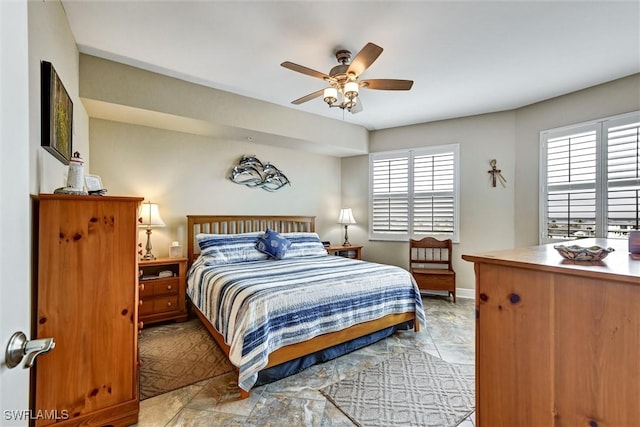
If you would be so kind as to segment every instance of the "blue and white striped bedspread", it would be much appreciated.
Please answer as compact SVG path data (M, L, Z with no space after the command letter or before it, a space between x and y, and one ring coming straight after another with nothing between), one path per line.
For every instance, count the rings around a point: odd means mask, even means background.
M268 364L268 354L280 348L394 313L415 312L421 325L425 325L425 316L419 291L411 275L405 270L398 267L354 260L336 256L319 256L274 260L267 260L208 266L204 257L197 261L188 273L187 292L192 301L222 335L230 348L229 360L239 368L239 386L246 391L250 390L257 380L258 372Z

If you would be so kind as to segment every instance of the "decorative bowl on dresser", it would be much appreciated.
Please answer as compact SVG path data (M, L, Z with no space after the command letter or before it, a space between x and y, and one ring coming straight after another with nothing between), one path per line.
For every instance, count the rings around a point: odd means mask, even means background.
M578 245L571 245L567 246L563 245L554 245L554 247L564 259L576 261L600 261L607 257L608 254L614 251L614 248L604 248L596 245L585 247Z

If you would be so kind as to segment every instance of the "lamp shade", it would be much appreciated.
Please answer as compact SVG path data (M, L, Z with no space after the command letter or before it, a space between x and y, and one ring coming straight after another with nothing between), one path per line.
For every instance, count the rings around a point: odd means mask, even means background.
M327 87L329 88L325 88L323 93L324 97L324 101L331 105L333 103L337 101L337 89L333 87Z
M343 208L345 209L341 209L338 221L339 224L346 224L344 225L352 224L356 224L356 221L353 216L352 209L350 208Z
M161 217L159 213L158 205L154 203L147 202L142 204L140 208L139 215L139 226L152 227L164 227L165 224Z
M358 83L354 82L349 82L345 84L344 88L344 92L345 96L349 99L352 99L358 96L358 92L359 86L358 88Z

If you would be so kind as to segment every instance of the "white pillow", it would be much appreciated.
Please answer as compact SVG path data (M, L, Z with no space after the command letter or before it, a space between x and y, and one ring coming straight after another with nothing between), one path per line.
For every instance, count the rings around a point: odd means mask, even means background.
M251 232L253 233L229 234L206 234L200 233L195 236L201 251L200 255L206 257L208 265L233 263L251 261L264 260L268 259L268 255L260 252L256 248L257 239L265 233L261 232Z
M296 258L310 256L318 256L327 255L327 252L317 233L313 232L294 232L290 233L281 233L282 236L292 242L284 257L285 259L290 258Z

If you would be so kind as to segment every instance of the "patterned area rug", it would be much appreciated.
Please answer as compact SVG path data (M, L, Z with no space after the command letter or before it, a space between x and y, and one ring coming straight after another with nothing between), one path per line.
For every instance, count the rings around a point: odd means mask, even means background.
M233 371L234 368L200 321L197 319L182 323L174 323L146 328L142 332L139 342L139 350L141 363L140 370L140 400L142 400L210 378Z
M475 403L474 380L474 365L455 365L416 349L411 349L401 354L322 389L321 393L358 426L426 426L443 427L456 426L473 412Z

